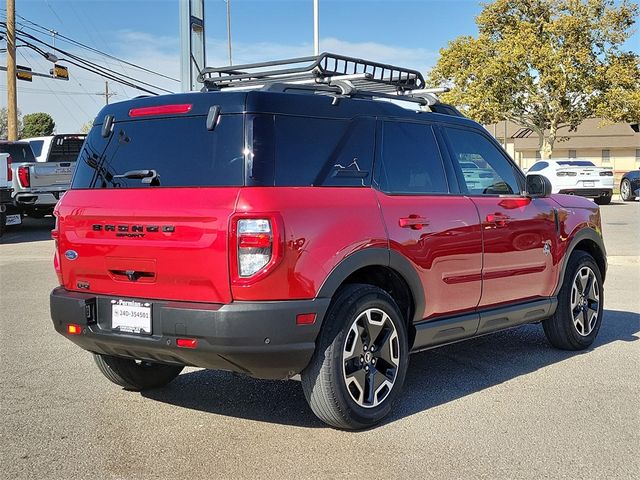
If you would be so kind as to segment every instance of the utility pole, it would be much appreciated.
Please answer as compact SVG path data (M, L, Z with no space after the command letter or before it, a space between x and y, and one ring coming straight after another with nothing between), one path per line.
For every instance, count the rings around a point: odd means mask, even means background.
M97 95L105 97L105 104L108 105L109 103L109 98L118 94L115 92L110 92L109 89L109 85L108 81L105 81L105 91L96 93L96 95Z
M319 49L319 0L313 0L314 25L314 55L318 56L320 52Z
M9 141L14 141L18 139L17 102L17 92L16 83L17 79L16 64L15 18L15 0L6 0L6 7L7 43L7 98L8 128L7 137Z

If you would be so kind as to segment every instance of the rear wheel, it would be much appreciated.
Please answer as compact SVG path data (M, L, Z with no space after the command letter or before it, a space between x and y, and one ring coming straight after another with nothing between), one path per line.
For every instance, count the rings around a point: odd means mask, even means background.
M6 226L7 214L5 210L4 212L0 212L0 237L2 237L6 230Z
M137 391L165 386L178 376L184 367L180 366L167 365L121 358L106 355L94 354L94 359L99 369L107 379L116 384L123 387L128 390Z
M595 203L599 205L607 205L611 202L612 196L610 193L609 195L605 196L598 197L594 199Z
M627 179L623 179L620 186L620 191L621 199L624 201L630 201L634 200L633 194L631 190L631 184L629 180Z
M582 251L577 251L572 254L569 260L562 285L558 297L558 305L554 315L542 323L546 337L553 346L566 350L580 350L588 348L596 338L602 321L604 297L602 277L599 269L592 256Z
M362 429L378 423L390 412L392 404L402 387L408 363L408 342L405 322L395 302L385 291L371 285L349 285L338 291L327 314L314 356L309 365L301 374L304 394L312 410L322 421L337 428L350 429Z

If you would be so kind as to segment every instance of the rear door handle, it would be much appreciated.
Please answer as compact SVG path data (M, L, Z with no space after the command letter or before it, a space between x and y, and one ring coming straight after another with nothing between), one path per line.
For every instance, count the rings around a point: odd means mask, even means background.
M413 230L420 230L429 224L429 221L425 218L418 215L412 214L407 217L403 217L399 219L399 226L402 228L409 228Z
M486 219L487 223L493 224L498 227L502 227L506 226L511 219L511 217L501 213L497 212L495 213L486 215Z

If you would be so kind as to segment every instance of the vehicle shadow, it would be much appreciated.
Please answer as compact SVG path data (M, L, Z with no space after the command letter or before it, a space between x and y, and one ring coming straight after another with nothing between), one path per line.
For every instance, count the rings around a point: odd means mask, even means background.
M10 244L25 243L51 240L51 231L55 225L55 218L50 216L39 219L27 217L23 218L22 224L18 225L8 226L6 232L0 239L0 244Z
M412 355L403 392L391 416L383 423L390 423L431 408L483 390L572 357L617 341L631 342L639 339L640 325L637 313L611 310L605 310L605 317L597 339L593 346L585 352L571 352L556 350L547 343L541 325L530 325L419 353ZM181 375L167 387L143 392L143 396L165 403L215 414L267 422L311 428L326 427L313 415L305 400L299 381L265 381L227 372L199 370Z

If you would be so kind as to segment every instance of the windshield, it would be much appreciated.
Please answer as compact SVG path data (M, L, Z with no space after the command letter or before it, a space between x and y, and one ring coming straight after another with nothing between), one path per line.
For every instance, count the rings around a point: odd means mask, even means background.
M101 188L143 188L208 186L241 186L244 182L243 122L242 115L223 115L213 132L206 129L206 117L200 116L129 121L114 123L113 132L107 139L101 136L102 125L95 126L90 133L79 156L72 184L72 189ZM143 182L143 176L135 175L124 178L125 173L138 170L153 170L157 176L157 182Z
M589 161L584 161L578 160L580 161L557 161L558 165L565 166L586 166L591 167L595 166L595 164Z

